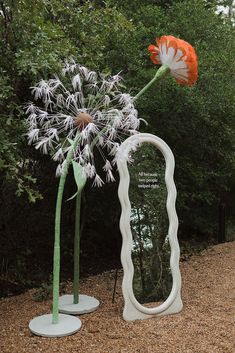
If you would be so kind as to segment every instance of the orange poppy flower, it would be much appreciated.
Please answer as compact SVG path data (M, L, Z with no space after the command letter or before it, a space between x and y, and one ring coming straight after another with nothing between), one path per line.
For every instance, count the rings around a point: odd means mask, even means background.
M168 36L163 36L159 39L156 39L157 46L153 45L149 45L148 49L151 54L150 58L154 64L168 65L170 69L171 74L176 80L180 84L188 86L192 86L196 82L198 74L197 61L197 56L194 49L190 44L185 41L170 35Z

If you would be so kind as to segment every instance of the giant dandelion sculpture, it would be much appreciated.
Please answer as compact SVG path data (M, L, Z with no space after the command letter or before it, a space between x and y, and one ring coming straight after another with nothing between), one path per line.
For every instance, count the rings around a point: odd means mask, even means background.
M100 187L106 182L114 182L113 169L116 163L116 156L120 145L127 136L138 133L139 126L141 120L135 107L135 101L155 82L170 74L181 84L188 85L195 83L197 76L197 63L196 54L190 44L172 36L163 36L157 42L157 46L150 45L149 49L153 63L161 65L154 77L134 98L128 93L122 93L122 79L119 74L111 76L98 73L78 64L72 60L66 62L61 73L48 80L42 80L32 88L34 99L39 102L37 106L30 102L26 107L28 131L27 135L29 144L33 145L44 154L49 154L57 164L56 174L59 178L55 217L55 228L53 274L53 303L52 314L39 316L30 322L30 330L36 334L50 337L63 336L74 333L80 329L81 324L79 319L69 315L59 314L60 244L60 235L61 213L64 188L66 179L70 165L72 164L77 187L76 198L76 212L74 246L74 286L71 304L73 314L80 313L73 307L80 304L86 297L79 294L79 239L81 194L88 178L92 180L92 186ZM97 172L94 149L99 151L103 159L103 170L105 174L105 180ZM86 308L83 312L94 311L98 306L98 302L94 297L90 309ZM65 307L62 299L60 312L70 312Z
M95 298L79 295L79 238L81 193L88 178L92 179L92 185L100 187L106 182L114 182L113 169L115 162L115 158L118 147L125 136L136 133L140 122L137 116L137 111L134 106L133 99L129 94L120 91L121 79L120 75L111 76L101 75L73 62L66 63L61 75L48 80L41 80L32 90L35 99L39 101L44 108L36 106L32 103L28 104L26 112L30 115L27 120L28 130L28 139L30 144L34 144L36 149L40 149L45 154L50 154L58 164L56 172L60 179L57 198L55 224L54 260L53 271L53 301L52 324L59 324L59 303L60 247L60 228L62 203L64 187L70 164L72 163L78 189L76 195L76 214L74 248L74 287L73 300L69 297L65 296L61 298L61 312L70 312L74 314L92 311L97 308L99 303ZM103 170L106 176L104 181L97 172L93 148L97 148L103 158ZM104 149L108 152L109 159L105 158ZM45 318L51 320L50 315Z

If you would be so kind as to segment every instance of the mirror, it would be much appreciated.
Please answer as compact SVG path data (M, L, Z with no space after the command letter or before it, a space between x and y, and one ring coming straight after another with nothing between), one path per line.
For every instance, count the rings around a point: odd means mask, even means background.
M164 179L165 169L165 161L163 156L157 148L151 144L144 143L131 154L132 162L128 167L130 177L129 196L131 207L130 226L133 239L132 252L132 260L134 268L133 287L134 294L138 302L148 307L154 307L165 301L169 295L172 287L172 279L170 267L170 247L167 235L169 225L166 207L167 192Z
M124 273L122 286L124 301L123 319L128 320L144 319L154 316L177 313L182 310L181 289L181 279L179 267L180 250L177 238L178 220L175 208L176 190L173 178L174 168L174 157L168 145L155 135L141 133L130 137L121 145L117 156L117 163L120 179L118 194L122 209L120 221L120 227L123 241L122 245L121 258ZM132 165L126 162L132 159Z

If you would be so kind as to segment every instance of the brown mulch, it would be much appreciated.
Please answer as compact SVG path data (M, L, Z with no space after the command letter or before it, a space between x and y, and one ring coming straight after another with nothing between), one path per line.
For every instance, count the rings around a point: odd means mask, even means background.
M107 272L101 275L90 277L81 283L82 294L95 295L101 302L101 306L96 312L81 316L82 324L81 330L74 335L62 338L44 338L32 335L28 329L28 323L33 317L50 312L51 300L39 303L32 300L32 296L35 290L31 290L24 294L17 296L0 300L0 353L67 353L165 353L235 353L234 307L235 301L235 241L211 247L200 255L191 257L189 261L181 262L181 269L183 284L182 296L184 305L183 311L179 314L149 319L144 321L126 322L122 320L122 311L123 301L121 293L121 273L117 287L116 303L112 305L112 295L114 280L114 272Z

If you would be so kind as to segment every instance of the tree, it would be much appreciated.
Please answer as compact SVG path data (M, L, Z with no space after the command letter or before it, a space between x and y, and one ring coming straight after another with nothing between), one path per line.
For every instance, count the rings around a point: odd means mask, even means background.
M170 7L166 13L154 5L140 5L139 10L132 14L133 25L138 23L136 37L141 38L139 51L143 53L143 48L153 41L155 36L159 36L165 33L169 33L185 39L195 47L199 60L199 77L198 84L193 89L186 89L178 86L170 79L157 87L153 87L138 105L141 116L150 122L149 131L154 132L167 141L175 153L176 161L176 179L178 190L178 208L181 221L181 232L185 234L215 234L216 229L214 220L217 216L217 207L219 200L224 198L229 189L229 181L234 165L233 151L234 147L234 87L232 83L234 79L233 58L235 53L234 28L230 23L224 21L211 9L206 8L204 1L177 1ZM132 71L131 85L140 88L143 82L147 82L153 73L147 60L142 65L141 73ZM225 44L221 47L221 41Z

